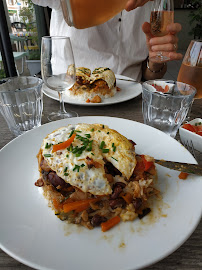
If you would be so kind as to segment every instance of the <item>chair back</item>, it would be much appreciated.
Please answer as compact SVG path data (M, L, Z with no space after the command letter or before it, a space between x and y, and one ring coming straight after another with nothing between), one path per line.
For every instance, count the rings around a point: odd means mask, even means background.
M27 28L25 23L19 22L13 22L12 24L11 22L11 27L13 32L17 32L26 31L26 27Z
M27 41L27 38L23 37L15 36L15 35L10 33L10 35L9 33L10 37L11 43L16 45L16 51L19 52L26 52L28 56L29 53Z

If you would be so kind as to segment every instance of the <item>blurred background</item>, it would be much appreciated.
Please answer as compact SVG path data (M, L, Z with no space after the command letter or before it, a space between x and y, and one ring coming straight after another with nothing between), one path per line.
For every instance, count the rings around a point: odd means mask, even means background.
M11 68L14 75L16 70L17 75L33 75L37 74L40 75L40 55L41 37L45 35L49 35L49 29L51 13L51 9L34 5L31 0L2 0L0 6L1 11L0 22L1 26L0 37L0 79L7 77ZM175 4L175 22L179 22L182 26L182 30L179 34L179 46L178 51L184 54L189 44L192 39L198 39L202 37L202 13L201 0L174 0ZM172 79L176 80L181 65L181 61L172 61L168 63L168 70L164 77L167 79ZM10 38L11 46L14 58L14 68L12 64L12 59L4 56L3 46L6 35ZM6 66L3 60L4 57L11 60L8 60ZM2 13L3 11L6 20L3 20Z

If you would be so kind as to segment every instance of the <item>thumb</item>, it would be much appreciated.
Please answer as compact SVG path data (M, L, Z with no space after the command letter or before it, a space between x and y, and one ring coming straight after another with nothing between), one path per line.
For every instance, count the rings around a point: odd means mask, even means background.
M149 42L149 41L153 36L151 33L151 27L150 23L146 22L144 22L142 26L142 29L146 36L147 42Z

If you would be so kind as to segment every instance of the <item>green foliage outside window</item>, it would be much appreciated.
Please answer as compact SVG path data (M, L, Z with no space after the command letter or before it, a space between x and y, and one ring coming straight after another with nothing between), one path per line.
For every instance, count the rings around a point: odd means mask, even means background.
M0 69L0 79L6 78L6 75L4 69Z
M191 10L189 16L190 20L190 24L193 26L191 31L188 33L193 36L195 37L193 38L202 38L202 4L201 0L192 0L190 6L195 9Z

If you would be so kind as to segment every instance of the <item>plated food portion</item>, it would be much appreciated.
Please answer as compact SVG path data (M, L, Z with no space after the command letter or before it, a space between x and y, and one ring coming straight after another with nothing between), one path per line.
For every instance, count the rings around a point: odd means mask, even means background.
M96 68L91 75L91 70L87 68L83 67L80 67L76 68L76 81L74 85L68 90L66 91L66 95L86 102L87 103L101 103L103 99L109 98L115 95L119 89L116 86L116 78L114 72L108 68L104 67Z
M182 142L182 143L186 145L188 143L189 145L193 145L193 148L201 152L202 152L202 118L196 118L182 125L179 129L180 138Z
M135 143L114 130L103 124L88 124L82 123L59 128L45 137L38 154L38 162L40 174L40 178L36 181L35 185L42 188L51 208L54 210L56 216L62 220L66 220L70 223L78 224L91 229L101 225L102 231L106 231L121 221L131 221L138 217L141 218L150 212L149 198L158 194L159 192L154 186L157 175L153 157L143 155L136 155L135 150Z

